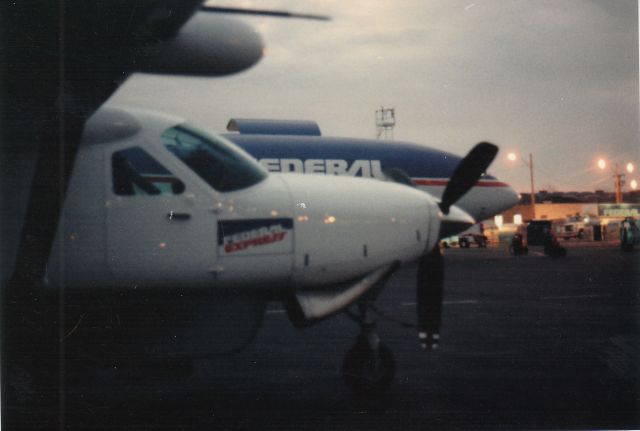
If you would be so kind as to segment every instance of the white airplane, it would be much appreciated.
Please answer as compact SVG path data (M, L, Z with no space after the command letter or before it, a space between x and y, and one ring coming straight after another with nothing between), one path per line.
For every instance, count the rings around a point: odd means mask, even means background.
M393 364L367 313L381 283L400 264L423 256L436 241L443 226L467 226L473 218L452 204L479 178L495 154L495 147L483 143L465 159L482 168L462 168L452 178L440 202L405 185L358 179L286 177L270 174L221 138L181 125L179 120L136 112L100 111L85 128L85 122L132 71L205 76L227 75L248 68L261 58L263 46L259 36L246 25L197 11L232 12L191 2L114 0L109 2L22 3L7 5L6 51L6 82L2 148L3 197L0 201L3 223L2 263L3 311L3 384L12 387L5 399L12 399L25 370L35 382L42 381L37 398L54 400L60 391L46 389L47 382L55 384L61 380L59 361L63 351L73 360L87 356L112 361L197 357L238 349L254 336L268 299L285 300L293 322L301 326L315 322L358 301L363 334L345 359L345 380L354 388L385 388L393 376ZM208 162L234 173L220 178ZM340 190L341 198L331 195L328 190Z
M419 259L436 246L442 231L463 230L476 221L454 203L476 182L497 153L497 146L480 143L461 164L440 201L421 191L401 183L364 178L335 177L269 173L256 160L224 138L169 116L140 111L102 108L87 122L45 277L44 289L64 290L67 313L65 336L66 351L80 356L89 355L111 361L201 357L234 351L250 341L261 322L266 300L284 301L294 324L305 327L357 302L362 333L345 359L344 376L348 385L357 390L386 389L393 376L393 357L379 339L373 319L367 314L385 280L402 264ZM96 351L92 340L113 340Z

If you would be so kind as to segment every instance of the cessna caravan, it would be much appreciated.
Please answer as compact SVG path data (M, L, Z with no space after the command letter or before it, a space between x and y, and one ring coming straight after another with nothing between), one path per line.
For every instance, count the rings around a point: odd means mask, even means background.
M417 260L434 249L444 232L461 231L475 223L474 218L454 204L474 184L498 151L492 144L480 143L460 164L441 200L401 182L358 177L319 176L269 173L259 162L224 138L173 117L143 111L102 108L87 122L45 276L44 289L60 289L63 280L66 298L67 351L104 360L137 360L205 357L237 350L251 340L259 327L267 300L283 301L293 324L300 326L312 324L355 303L360 311L361 335L345 361L345 381L355 389L385 388L393 377L393 361L366 314L386 280L401 264ZM372 376L371 362L378 363ZM113 343L94 342L107 339Z

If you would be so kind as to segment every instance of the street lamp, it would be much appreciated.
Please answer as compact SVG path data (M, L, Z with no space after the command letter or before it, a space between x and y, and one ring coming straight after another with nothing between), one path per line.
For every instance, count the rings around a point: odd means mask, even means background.
M533 168L533 158L531 153L529 153L528 162L520 157L520 160L524 165L528 167L530 172L531 200L532 215L532 219L536 219L536 215L535 204L536 206L535 197L534 179ZM507 153L507 159L512 162L515 162L518 158L517 154L513 152Z
M616 163L612 166L611 171L615 180L615 194L616 204L622 203L622 187L624 184L624 180L625 174L619 167L618 163ZM605 159L602 158L598 160L597 165L602 171L607 167L607 163ZM634 172L635 168L634 164L630 162L625 165L626 172L630 174ZM630 184L631 188L635 190L637 186L637 182L633 179Z

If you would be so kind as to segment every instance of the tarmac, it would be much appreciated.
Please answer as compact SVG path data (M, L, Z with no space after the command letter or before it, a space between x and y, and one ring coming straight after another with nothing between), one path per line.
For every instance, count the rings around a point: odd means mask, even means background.
M594 243L567 241L568 255L553 260L534 247L527 256L510 256L504 247L445 249L446 275L441 342L437 350L420 351L415 331L390 320L379 321L380 338L395 354L397 375L389 391L383 395L355 396L342 384L341 368L344 355L354 342L359 328L343 313L302 331L293 327L280 303L269 303L258 337L244 351L214 360L201 360L191 364L171 364L127 378L112 370L97 370L92 376L69 376L61 402L60 429L144 429L151 430L202 429L373 430L450 429L640 429L640 252L621 252L615 242ZM415 266L407 266L392 276L377 305L395 320L415 321Z

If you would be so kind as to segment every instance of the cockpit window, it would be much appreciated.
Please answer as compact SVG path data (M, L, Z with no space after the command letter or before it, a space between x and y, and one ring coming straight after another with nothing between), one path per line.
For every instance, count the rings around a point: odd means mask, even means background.
M162 195L179 194L183 192L185 188L184 184L163 166L140 147L134 147L119 151L114 152L112 156L112 167L113 189L115 194L120 195Z
M267 172L252 158L223 139L212 136L189 125L184 124L166 130L161 136L166 147L213 188L218 191L225 192L242 189L254 185L261 181L267 176Z

